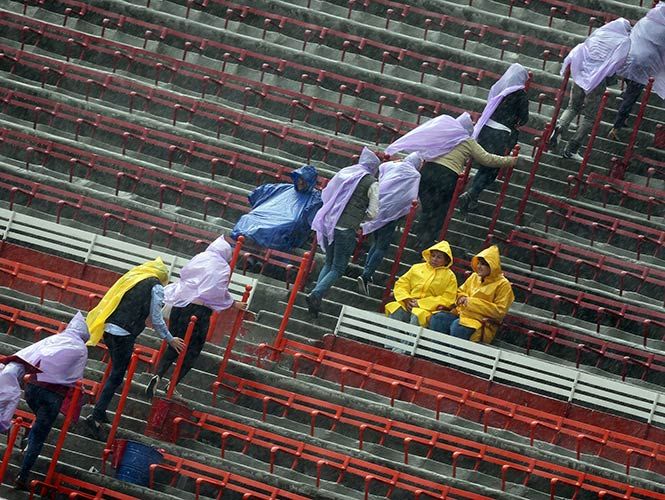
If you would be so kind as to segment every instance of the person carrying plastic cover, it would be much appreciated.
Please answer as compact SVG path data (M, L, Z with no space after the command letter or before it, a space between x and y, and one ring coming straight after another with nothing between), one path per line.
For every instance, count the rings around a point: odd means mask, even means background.
M559 119L549 142L552 149L557 147L560 136L566 136L570 125L574 118L581 114L582 118L575 133L566 146L562 154L564 158L582 161L578 151L592 127L608 82L624 64L630 48L630 23L625 19L619 18L595 30L584 42L577 45L564 60L561 70L562 75L569 65L573 84L568 106Z
M624 79L626 85L622 95L623 99L618 111L612 128L607 135L614 140L619 140L618 133L625 125L632 108L648 81L649 77L654 77L654 83L652 89L660 98L665 99L665 2L659 2L647 14L636 23L630 34L630 49L624 65L617 73Z
M520 64L514 63L507 70L501 78L491 87L485 108L474 128L472 137L489 153L500 155L508 154L517 143L519 135L518 128L526 124L529 118L529 102L525 87L529 77L528 71ZM496 178L498 173L498 169L479 166L469 189L459 197L458 203L461 213L474 212L478 206L478 199L483 190L490 186Z
M383 163L379 168L379 213L375 219L361 224L361 228L364 235L373 234L373 242L367 254L363 272L357 279L360 294L369 295L369 287L374 273L382 261L384 256L390 245L398 222L409 212L412 202L418 198L420 171L423 161L418 153L412 153L401 161L392 161Z
M369 148L363 148L358 163L342 169L331 179L322 193L323 205L316 215L311 226L316 232L318 245L325 251L325 263L319 274L316 285L307 297L308 310L314 317L318 316L324 296L337 280L344 274L356 244L356 232L363 221L375 219L379 211L379 192L376 174L381 161Z
M392 318L426 327L430 318L439 306L454 307L457 289L457 280L451 268L453 261L452 252L448 241L440 241L422 252L423 262L414 265L403 275L398 279L394 287L393 293L395 301L388 303L385 307L385 313Z
M231 232L231 238L236 239L242 235L261 246L281 251L288 251L293 248L299 247L305 243L311 231L311 225L316 213L320 208L322 204L320 191L316 189L317 179L317 172L314 166L306 165L290 173L293 183L267 184L257 187L248 197L252 210L240 218Z
M214 311L222 311L232 307L243 311L247 304L232 299L228 289L231 273L229 262L232 256L232 249L222 235L208 246L206 250L198 254L183 266L180 272L180 280L165 287L164 292L164 301L167 306L171 306L170 317L170 329L174 336L184 339L191 316L197 318L176 384L180 382L194 365L205 344L211 316ZM152 378L146 388L146 394L150 399L166 373L178 356L178 352L169 346L160 360L156 373ZM169 382L164 380L164 390Z
M422 211L419 222L415 230L418 237L417 246L428 247L435 242L447 213L449 204L455 189L458 177L463 171L466 162L470 157L479 164L487 167L498 168L510 167L516 165L517 157L496 155L487 152L471 137L474 131L473 123L468 113L464 113L455 119L447 115L441 115L417 127L398 139L386 148L385 153L392 155L400 151L419 152L425 163L421 170L419 193Z
M88 351L85 343L89 338L89 331L82 315L79 311L62 332L48 337L7 357L0 359L0 431L7 431L19 402L21 392L20 383L25 373L30 374L25 390L25 400L36 417L28 435L27 446L23 457L23 461L15 482L15 489L27 489L28 477L59 412L64 412L63 403L75 382L83 378L84 371L88 357Z
M510 282L502 274L499 251L497 246L490 246L473 257L471 264L474 271L457 292L456 307L450 312L439 312L433 315L430 321L430 329L475 342L491 343L494 339L500 323L507 313L514 300L514 296ZM443 310L448 309L448 302L441 304Z
M89 345L95 345L103 338L111 359L111 371L92 412L85 421L95 439L102 439L101 424L108 423L106 412L116 390L122 383L132 355L136 339L146 327L146 321L149 316L154 330L179 353L183 347L183 340L172 336L162 316L162 309L164 305L164 286L168 280L168 270L159 257L129 270L107 291L97 306L88 313L86 320L90 333Z

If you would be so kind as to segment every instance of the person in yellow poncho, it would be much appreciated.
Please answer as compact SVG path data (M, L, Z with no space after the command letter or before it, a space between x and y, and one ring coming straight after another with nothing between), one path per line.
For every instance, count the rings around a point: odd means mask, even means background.
M393 293L396 300L386 305L385 309L386 315L399 320L422 326L427 326L430 316L436 311L437 306L446 305L450 307L454 306L458 281L450 268L453 261L452 251L447 241L441 241L423 251L422 255L425 261L414 265L402 276L396 282Z
M494 340L499 324L507 313L514 300L514 296L510 282L503 276L501 268L499 250L497 246L491 246L474 256L471 263L474 272L457 291L456 308L449 312L441 312L432 316L430 323L431 329L475 342L490 343Z
M182 339L173 337L170 333L161 313L164 302L164 286L168 281L168 270L159 257L129 270L108 290L97 306L88 313L86 323L90 332L89 345L95 345L103 338L111 359L111 371L92 413L84 420L94 438L102 439L101 424L108 423L106 411L116 390L122 383L132 355L136 338L142 333L146 325L146 320L150 316L153 327L160 337L165 340L179 353L182 349L184 344Z

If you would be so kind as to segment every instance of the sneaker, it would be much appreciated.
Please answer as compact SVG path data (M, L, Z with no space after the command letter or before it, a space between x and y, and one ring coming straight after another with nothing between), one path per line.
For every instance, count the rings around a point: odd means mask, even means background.
M318 317L321 307L321 299L317 296L312 293L310 293L306 298L309 313L315 318Z
M472 197L467 191L459 197L457 202L457 206L460 210L460 211L464 216L470 212L474 212L478 209L479 205L477 199Z
M562 157L566 159L570 159L575 161L580 162L584 159L583 158L580 154L576 152L574 153L567 150L565 150L562 155Z
M612 128L611 128L607 135L608 138L615 141L620 141L618 129Z
M103 441L102 428L102 423L94 418L92 414L83 420L88 430L93 438L100 441Z
M550 149L555 149L558 145L558 140L560 133L560 127L556 126L550 138L549 143Z
M26 491L28 490L28 484L27 480L20 477L20 476L15 479L13 490Z
M360 294L368 296L370 295L369 282L365 280L365 279L362 275L357 278L358 290Z
M161 379L158 375L154 375L150 380L148 384L145 389L145 394L148 399L152 399L154 397L154 393L157 386Z

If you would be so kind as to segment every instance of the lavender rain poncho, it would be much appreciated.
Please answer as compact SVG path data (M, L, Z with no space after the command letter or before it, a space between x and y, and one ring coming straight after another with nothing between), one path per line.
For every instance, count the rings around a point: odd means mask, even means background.
M334 241L334 230L339 219L357 186L365 175L375 176L381 161L372 151L365 147L361 152L359 163L340 170L328 183L321 195L323 205L316 215L312 223L312 229L316 231L318 244L325 252L325 247Z
M407 214L410 210L412 201L418 198L420 178L420 168L423 161L419 153L411 153L401 161L392 161L382 164L379 169L379 212L376 219L363 223L361 227L364 235L369 234L381 228L390 222Z
M473 131L473 123L469 114L465 112L456 118L446 115L436 117L417 127L395 141L385 149L386 153L392 155L398 152L418 152L425 161L433 160L447 154L459 144L470 138Z
M504 97L524 88L529 77L528 71L520 64L514 63L508 68L504 74L491 88L488 96L487 103L483 111L474 128L472 138L477 139L482 129L500 104Z
M40 372L35 376L38 382L68 386L71 386L83 376L88 357L88 351L85 344L89 337L88 329L84 318L78 311L65 329L15 353L14 357L39 368ZM14 361L6 365L0 364L0 431L6 431L9 427L12 418L20 399L20 380L25 372L25 367L19 362Z
M565 72L566 67L570 65L571 76L575 83L587 93L593 90L607 78L615 74L624 65L631 46L630 22L623 18L619 18L597 29L583 42L574 47L565 59L561 69L561 75Z
M208 246L206 250L193 257L180 271L180 280L165 287L164 293L166 305L178 307L184 307L196 300L215 311L222 311L232 306L234 301L229 293L228 289L231 273L229 262L232 256L232 249L222 235Z
M665 2L660 2L635 24L630 35L631 43L630 51L623 68L619 71L619 75L630 80L646 85L649 77L654 77L654 84L652 89L660 98L665 99Z

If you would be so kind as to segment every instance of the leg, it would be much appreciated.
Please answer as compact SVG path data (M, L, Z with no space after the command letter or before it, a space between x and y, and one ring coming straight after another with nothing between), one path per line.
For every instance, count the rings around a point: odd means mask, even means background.
M569 142L565 151L572 154L577 153L582 143L586 141L588 133L591 131L596 115L598 112L602 96L607 86L600 84L586 96L582 113L582 119L576 132Z
M345 229L343 230L335 229L335 238L332 244L328 249L328 251L332 250L330 258L331 260L330 266L328 266L328 254L326 257L326 266L322 271L328 267L329 271L317 283L310 295L321 299L325 294L344 273L347 267L354 250L356 242L356 234L354 229Z
M362 275L363 279L367 282L371 281L373 275L375 271L379 266L383 260L384 256L391 244L398 221L396 220L387 224L373 233L374 235L374 241L368 253L365 266Z
M623 93L623 99L618 111L612 128L616 130L625 127L627 119L631 111L633 106L639 97L644 87L644 85L632 80L625 79L626 87Z
M486 126L482 130L478 138L478 143L489 153L500 155L506 155L515 144L517 139L517 134L512 134L506 131L494 129ZM480 166L478 166L476 175L474 177L470 187L467 191L469 200L477 201L481 192L492 184L498 175L499 169Z
M557 123L562 135L566 135L570 124L575 117L581 112L585 102L585 95L584 90L573 82L573 85L568 106L560 118Z
M401 308L397 310L389 316L390 318L403 322L410 323L411 313L400 307Z
M172 307L169 319L169 323L170 331L175 337L184 338L188 324L190 314L187 313L191 304L184 307ZM178 358L178 354L172 347L168 346L160 361L156 373L159 378L163 377L167 372L173 363Z
M454 321L458 320L458 316L447 312L440 312L433 315L430 319L429 329L437 331L442 333L449 334L451 333L451 326Z
M206 307L201 305L197 305L193 315L197 315L198 320L192 333L189 344L178 379L176 383L179 383L195 364L205 344L210 318L212 311Z
M471 328L460 325L460 321L458 317L452 323L450 327L450 332L453 337L469 340L471 336L475 330Z
M108 348L111 359L112 367L110 375L105 384L102 390L99 398L92 412L92 418L97 421L106 421L106 411L116 390L122 383L132 355L134 346L135 338L128 336L117 336L106 333L104 335L104 341Z
M28 444L17 480L26 483L29 474L35 462L41 451L59 412L64 396L35 385L27 384L25 390L25 397L26 401L34 413L36 417L28 436Z

